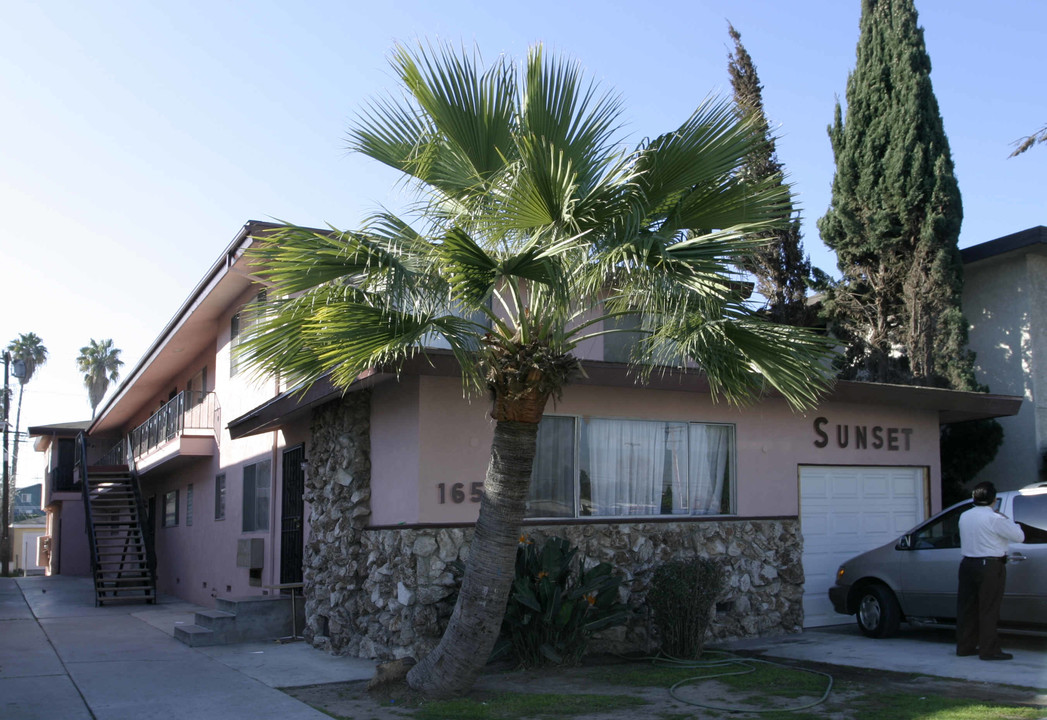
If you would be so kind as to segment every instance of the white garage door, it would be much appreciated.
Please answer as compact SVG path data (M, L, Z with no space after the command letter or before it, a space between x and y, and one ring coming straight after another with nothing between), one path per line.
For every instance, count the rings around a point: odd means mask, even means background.
M800 466L800 521L804 544L803 561L805 575L804 600L805 628L849 622L847 616L835 613L827 595L828 589L835 581L835 574L840 564L857 554L894 540L926 517L925 506L924 469L908 467L862 467Z

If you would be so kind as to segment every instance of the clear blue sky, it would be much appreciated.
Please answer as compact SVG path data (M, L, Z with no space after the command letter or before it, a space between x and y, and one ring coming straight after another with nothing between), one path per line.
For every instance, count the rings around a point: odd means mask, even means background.
M782 136L777 146L804 212L804 242L816 265L835 272L835 258L820 244L815 224L828 205L834 166L826 130L854 63L860 8L859 0L726 0L493 3L398 0L390 3L310 2L3 0L0 9L0 285L3 289L0 340L5 344L21 332L36 331L50 350L50 360L27 387L21 426L85 419L91 414L73 359L90 338L113 338L130 370L245 220L274 218L307 225L355 226L380 203L396 204L395 174L344 150L345 126L366 99L395 85L385 59L395 41L446 40L478 47L485 58L504 53L519 58L534 41L576 58L602 86L622 93L632 143L675 127L708 94L729 94L727 19L736 26L759 71L767 114ZM1009 160L1010 143L1047 123L1043 75L1047 4L1041 0L916 0L933 67L932 80L952 148L965 208L961 248L1047 222L1044 204L1047 146ZM40 462L25 448L18 484L36 482Z

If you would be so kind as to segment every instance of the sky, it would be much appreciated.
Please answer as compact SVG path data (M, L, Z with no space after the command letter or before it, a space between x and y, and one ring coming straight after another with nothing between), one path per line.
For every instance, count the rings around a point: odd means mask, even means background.
M346 150L346 128L368 99L396 89L388 58L395 43L448 42L477 51L487 60L503 54L520 60L535 42L579 61L590 78L623 97L624 141L630 146L680 125L707 96L730 95L727 22L733 23L758 70L767 115L779 138L776 145L803 214L804 243L814 265L835 273L835 256L820 242L815 224L828 208L834 165L826 130L855 63L860 0L704 0L631 2L618 0L511 3L404 0L389 2L225 0L0 0L0 343L31 331L41 336L50 356L26 387L20 427L88 419L91 411L74 359L90 339L113 338L129 373L199 280L247 220L278 220L313 226L356 227L381 204L397 208L403 193L395 172ZM932 66L932 77L965 204L960 248L1047 223L1044 205L1047 146L1009 160L1012 143L1047 123L1043 74L1047 4L1041 0L916 0ZM17 485L40 482L43 463L27 443L20 451Z

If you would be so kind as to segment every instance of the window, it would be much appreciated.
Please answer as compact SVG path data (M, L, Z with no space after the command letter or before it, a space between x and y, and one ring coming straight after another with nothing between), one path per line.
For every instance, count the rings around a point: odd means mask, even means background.
M539 427L536 456L526 513L528 517L601 517L730 514L733 510L734 426L728 425L676 422L545 416Z
M1023 495L1014 496L1013 507L1014 521L1024 524L1025 543L1030 544L1047 543L1047 494Z
M203 402L205 393L207 392L206 387L207 379L206 366L187 381L186 391L187 395L186 400L187 407L192 407Z
M188 484L186 495L186 505L185 524L187 527L193 525L193 484Z
M164 504L163 527L173 527L178 525L178 491L174 490L164 494Z
M972 508L973 503L968 502L927 524L913 533L911 547L916 550L939 549L952 549L960 547L959 519L961 514Z
M215 519L220 520L225 519L226 485L226 477L225 473L219 473L215 479Z
M244 467L243 508L243 531L248 532L269 530L269 512L271 461L265 460Z
M247 304L231 318L230 331L230 377L234 376L238 373L239 365L239 359L237 349L241 343L242 337L257 320L258 308L252 304ZM263 290L258 293L255 303L264 303L267 291Z

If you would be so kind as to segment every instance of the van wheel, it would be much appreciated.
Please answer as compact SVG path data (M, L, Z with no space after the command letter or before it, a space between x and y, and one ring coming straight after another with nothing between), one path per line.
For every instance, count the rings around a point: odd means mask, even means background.
M881 585L867 585L859 592L856 617L859 628L864 635L875 638L881 638L893 636L897 632L900 621L900 608L894 595L890 589Z

